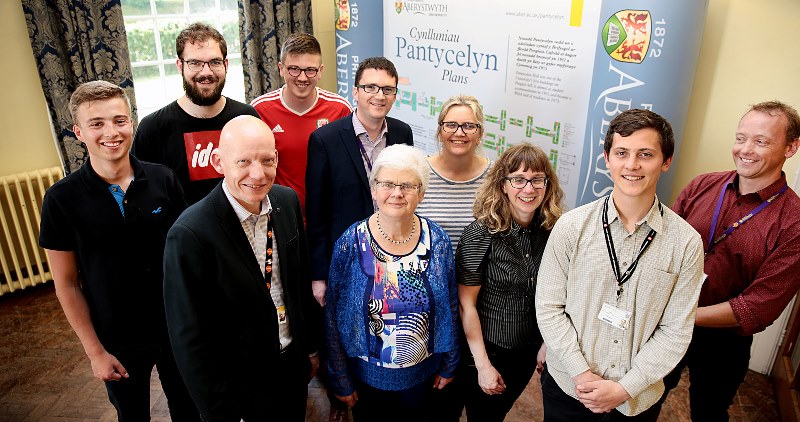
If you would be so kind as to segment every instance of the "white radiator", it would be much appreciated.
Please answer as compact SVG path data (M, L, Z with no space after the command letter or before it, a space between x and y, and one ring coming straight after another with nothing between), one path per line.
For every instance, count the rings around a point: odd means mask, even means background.
M2 224L2 237L0 237L0 264L2 268L0 275L0 295L52 280L48 258L43 250L38 244L41 205L45 190L64 176L61 167L53 167L29 172L0 177L0 224Z

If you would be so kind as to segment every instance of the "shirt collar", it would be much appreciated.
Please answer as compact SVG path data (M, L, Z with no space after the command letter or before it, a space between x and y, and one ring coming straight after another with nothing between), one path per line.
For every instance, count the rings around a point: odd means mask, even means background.
M90 158L87 158L87 160L83 166L78 170L81 177L90 188L106 190L111 185L100 177L91 166ZM140 161L130 154L128 155L133 172L133 177L132 181L136 181L139 182L147 179Z
M247 210L232 196L224 180L222 182L222 188L240 223L241 223L255 215ZM266 196L261 203L261 211L258 216L268 215L271 211L271 204L269 200L269 196Z
M766 187L754 193L759 196L762 201L765 201L773 195L779 190L787 183L785 174L782 170L781 177L773 183ZM739 176L736 172L734 175L733 180L729 181L726 187L734 189L738 196Z
M360 137L360 135L365 134L369 137L369 135L366 129L357 116L357 112L353 112L353 127L357 137ZM384 117L379 134L377 139L370 139L370 141L375 142L380 139L384 138L388 130L387 122Z
M659 206L660 204L658 197L655 195L654 201L650 209L643 219L635 223L636 228L645 223L653 230L654 230L658 233L663 229L664 219ZM613 200L609 195L608 220L611 223L619 219L619 214Z

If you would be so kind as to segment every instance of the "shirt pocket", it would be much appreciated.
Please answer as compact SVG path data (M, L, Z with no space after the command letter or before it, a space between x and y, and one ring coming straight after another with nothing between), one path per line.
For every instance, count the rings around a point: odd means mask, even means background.
M650 315L656 313L660 315L666 306L671 296L676 283L678 279L678 274L656 269L649 269L641 273L638 283L636 298L636 312L639 317Z

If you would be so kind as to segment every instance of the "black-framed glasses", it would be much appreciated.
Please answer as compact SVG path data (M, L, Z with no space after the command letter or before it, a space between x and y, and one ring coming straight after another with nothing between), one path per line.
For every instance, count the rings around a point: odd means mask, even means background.
M411 183L402 183L398 184L393 182L385 181L375 181L375 185L377 189L385 192L389 192L393 191L398 186L403 194L415 193L419 191L420 185Z
M366 93L371 94L377 94L379 90L383 92L383 94L388 96L391 95L395 95L398 91L397 87L389 86L383 86L383 87L372 84L360 84L355 87L360 88Z
M223 59L213 59L208 61L194 60L185 60L181 59L181 63L182 62L187 65L188 68L193 71L198 72L202 71L206 64L212 70L220 70L224 68L225 62Z
M450 121L444 121L440 123L443 131L447 133L453 133L457 132L460 127L465 134L472 134L477 133L482 126L477 123L467 122L460 124L456 122Z
M315 67L302 68L295 66L289 66L285 68L292 77L299 77L301 73L305 73L306 77L311 78L315 77L319 71L319 69Z
M515 177L506 177L505 180L507 180L513 188L518 189L524 189L529 182L534 189L542 189L546 187L548 180L546 177L536 177L529 179L522 177L517 176Z

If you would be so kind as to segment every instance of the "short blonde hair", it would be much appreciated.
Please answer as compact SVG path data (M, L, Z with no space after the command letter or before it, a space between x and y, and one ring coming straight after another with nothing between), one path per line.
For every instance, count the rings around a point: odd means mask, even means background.
M476 121L480 126L478 133L481 138L484 133L484 114L481 106L476 97L461 94L451 97L442 104L442 107L437 119L438 125L436 134L436 138L440 139L442 129L441 125L450 109L457 106L463 106L467 107L472 111Z
M542 149L527 143L523 143L512 147L501 154L488 173L484 182L480 187L473 205L473 212L476 218L489 228L492 233L509 231L511 227L512 215L508 197L502 189L508 175L520 169L544 173L548 181L544 198L537 210L536 217L544 229L550 230L563 212L563 192L559 185L558 178L547 156Z

